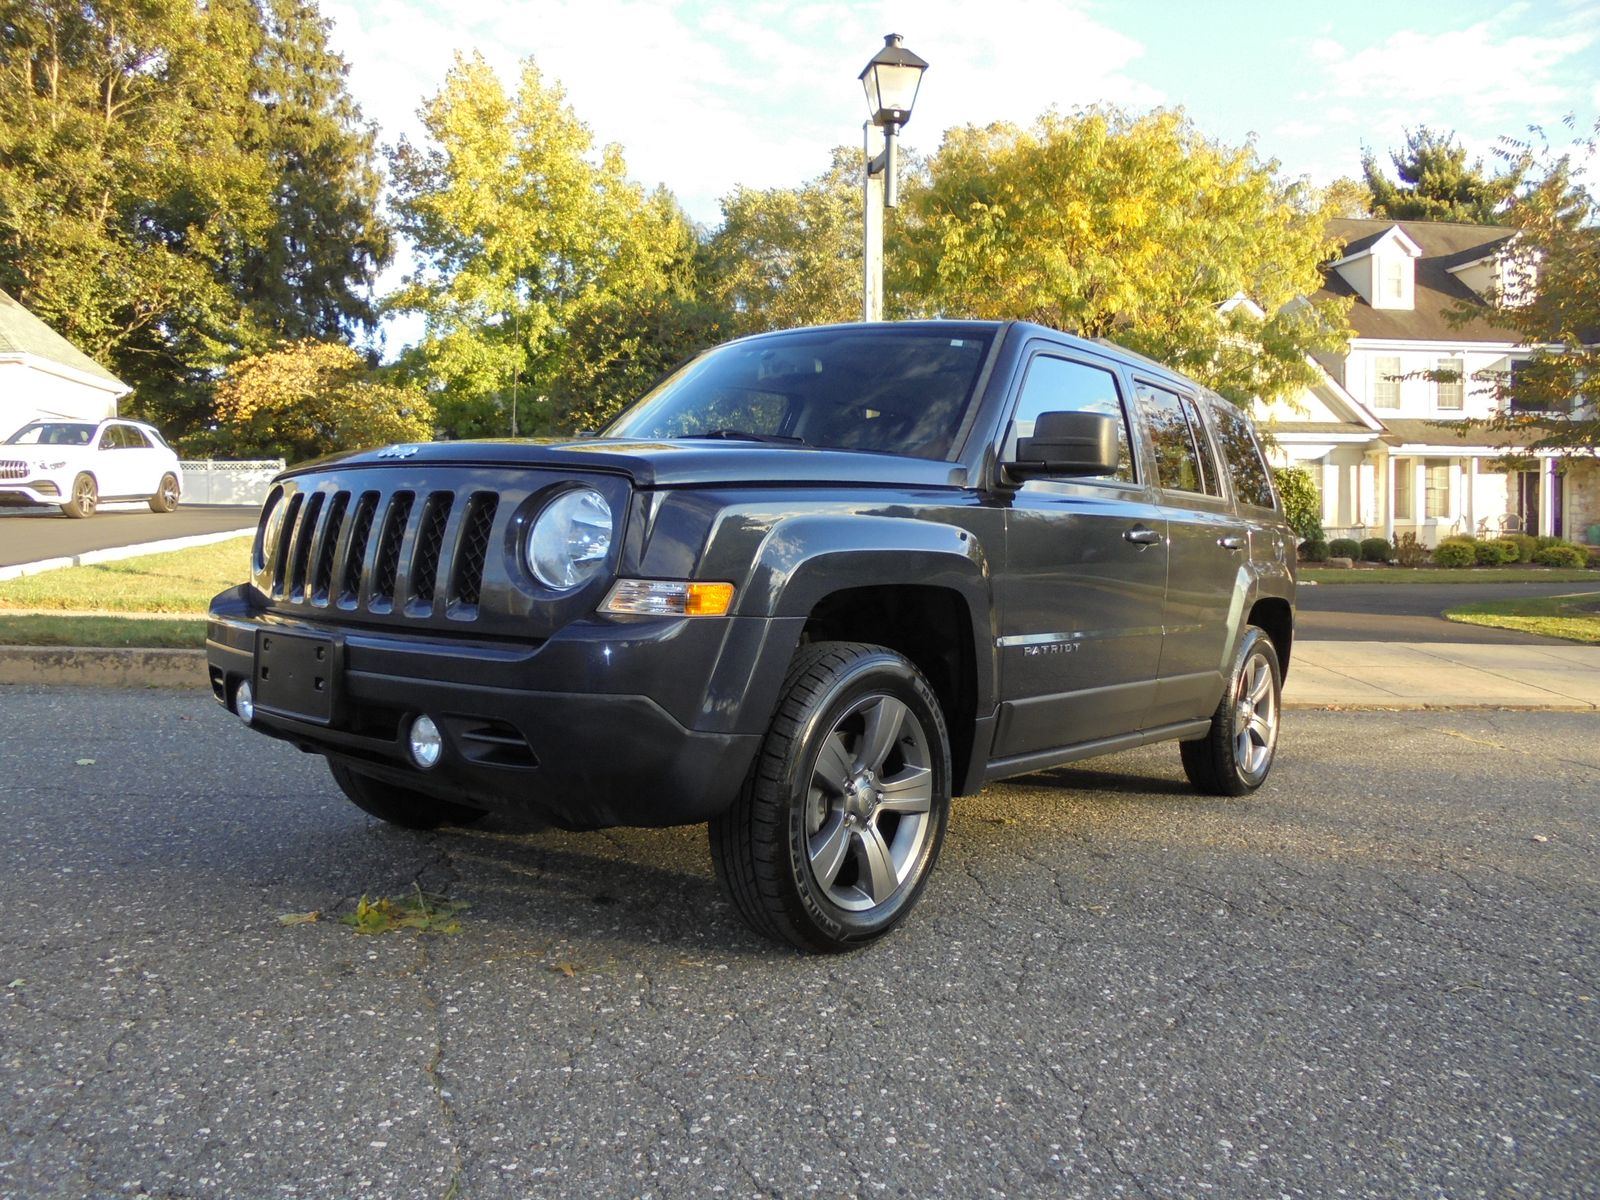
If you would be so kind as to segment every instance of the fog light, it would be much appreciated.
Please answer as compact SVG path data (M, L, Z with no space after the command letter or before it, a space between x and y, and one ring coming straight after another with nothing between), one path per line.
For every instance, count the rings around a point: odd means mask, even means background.
M412 759L419 768L428 769L436 765L440 759L443 747L442 736L435 722L426 715L421 715L411 724L409 736L409 749Z
M253 723L254 709L253 691L249 681L241 681L236 689L234 700L234 710L236 714L245 724Z

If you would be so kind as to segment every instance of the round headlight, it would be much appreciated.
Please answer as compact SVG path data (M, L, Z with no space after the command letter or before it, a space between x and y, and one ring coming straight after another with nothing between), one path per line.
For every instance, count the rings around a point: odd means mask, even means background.
M542 584L557 590L569 590L589 581L604 568L612 538L612 513L606 499L592 488L578 488L563 492L545 505L529 530L526 545L527 564L534 575Z

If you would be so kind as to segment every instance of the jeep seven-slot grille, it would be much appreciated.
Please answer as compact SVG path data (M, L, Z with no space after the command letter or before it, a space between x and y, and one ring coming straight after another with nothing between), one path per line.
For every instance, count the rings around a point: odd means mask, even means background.
M293 494L284 504L280 493L271 498L263 514L257 560L263 590L275 601L416 618L431 618L441 603L444 615L461 620L475 619L500 496L491 491L392 492L336 490Z

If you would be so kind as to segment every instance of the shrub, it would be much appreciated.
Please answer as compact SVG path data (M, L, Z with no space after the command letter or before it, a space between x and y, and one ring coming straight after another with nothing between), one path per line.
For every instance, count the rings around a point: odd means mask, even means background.
M1414 533L1405 532L1397 535L1394 544L1394 559L1401 567L1420 567L1427 559L1427 550Z
M1476 560L1479 565L1488 566L1497 566L1516 561L1517 547L1513 544L1507 544L1496 540L1475 543Z
M1519 548L1515 561L1524 564L1532 562L1533 556L1539 547L1537 537L1522 533L1505 534L1501 540L1513 542Z
M1537 551L1533 560L1536 564L1552 567L1563 567L1568 568L1589 566L1589 557L1584 548L1567 544L1555 544Z
M1588 546L1586 550L1588 561L1587 566L1592 569L1600 569L1600 546Z
M1326 562L1330 555L1330 549L1327 542L1319 538L1302 542L1299 547L1299 556L1303 561L1312 562Z
M1555 536L1543 535L1536 538L1536 550L1543 550L1551 548L1570 544L1563 538Z
M1274 469L1274 479L1283 504L1286 519L1302 541L1326 542L1321 522L1322 499L1317 486L1310 473L1303 468L1287 467Z
M1331 557L1341 557L1359 561L1361 557L1361 545L1355 539L1347 538L1335 538L1329 544L1329 553Z
M1464 538L1450 538L1441 542L1433 551L1433 561L1436 566L1448 568L1458 568L1474 565L1477 561L1476 543L1472 539Z
M1520 543L1509 537L1501 537L1485 544L1498 548L1502 565L1516 563L1521 560L1522 547Z
M1364 538L1359 544L1361 561L1377 563L1387 563L1395 557L1393 548L1385 538L1379 537Z

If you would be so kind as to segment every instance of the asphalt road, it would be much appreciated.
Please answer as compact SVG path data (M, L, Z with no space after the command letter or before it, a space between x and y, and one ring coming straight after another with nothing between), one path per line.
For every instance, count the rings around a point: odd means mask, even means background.
M337 796L318 761L249 734L200 695L0 688L0 813L0 1196L497 1198L654 1196L1572 1197L1600 1192L1600 745L1593 716L1546 713L1292 714L1269 786L1249 800L1200 799L1185 791L1172 747L1156 747L1002 786L960 804L933 883L909 924L879 946L845 958L803 958L749 936L717 897L700 829L574 835L491 822L474 830L415 835L372 822ZM401 894L417 884L472 902L457 936L358 936L334 919L285 928L280 913L348 913L360 894Z
M69 519L56 510L0 509L0 567L110 548L194 535L254 528L259 512L259 506L182 506L172 514L154 514L145 505L106 507L89 519Z
M1420 643L1571 644L1554 639L1513 631L1446 621L1440 614L1448 607L1481 601L1555 596L1600 589L1600 575L1594 583L1521 583L1322 585L1301 587L1297 590L1296 637L1315 640Z

